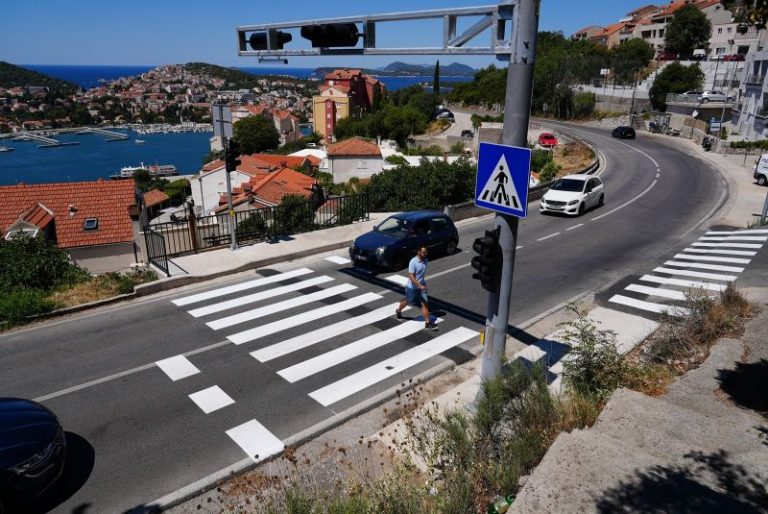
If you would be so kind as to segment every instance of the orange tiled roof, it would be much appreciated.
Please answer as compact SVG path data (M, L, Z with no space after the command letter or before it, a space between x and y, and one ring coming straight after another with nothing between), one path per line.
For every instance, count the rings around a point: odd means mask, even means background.
M304 166L306 161L309 161L310 165L315 166L319 166L321 160L314 156L295 156L272 154L252 154L250 157L257 161L273 166L287 167L292 168Z
M325 75L325 80L349 80L354 77L362 74L361 70L357 69L337 69Z
M594 25L590 26L588 26L581 29L575 32L574 35L585 34L594 31L604 31L605 29L606 28L600 26Z
M143 194L145 206L148 208L161 204L169 199L169 196L163 192L157 189L153 189Z
M54 218L53 212L42 204L38 203L19 216L19 219L32 224L42 229L46 227Z
M41 203L52 213L55 220L56 241L59 247L68 248L119 243L133 241L134 237L129 208L136 203L134 180L122 180L108 181L101 180L93 182L54 183L28 185L0 186L0 198L4 198L0 205L0 230L4 231L22 215L31 216L30 207ZM83 227L86 218L98 218L98 229L86 232Z
M239 188L233 191L233 205L239 205L248 201L256 208L265 207L271 205L279 205L282 201L283 197L287 195L299 195L307 198L311 197L315 180L311 177L288 168L278 168L260 177L251 177L248 186ZM214 211L219 212L227 209L227 202L226 193L220 197L219 206Z
M360 138L351 138L328 146L328 156L382 156L381 152L379 148L376 144L366 141Z

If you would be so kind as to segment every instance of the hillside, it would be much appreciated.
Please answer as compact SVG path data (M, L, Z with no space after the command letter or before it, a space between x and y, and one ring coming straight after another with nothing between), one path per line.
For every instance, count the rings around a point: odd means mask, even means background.
M432 77L434 72L434 65L426 65L412 64L400 62L393 62L385 67L376 69L355 68L370 76L417 76ZM441 65L440 70L441 76L474 76L477 70L465 65L457 63L453 63L446 66ZM314 70L313 75L317 77L321 78L326 74L333 71L339 67L322 67Z
M226 80L229 88L238 89L250 89L259 85L258 81L264 79L266 75L256 75L239 70L201 62L193 62L184 65L185 70L194 74L202 74ZM298 79L281 77L282 79L292 82L304 82Z
M71 82L65 81L42 74L4 61L0 61L0 87L5 88L34 86L49 87L52 91L71 92L78 90L79 86Z

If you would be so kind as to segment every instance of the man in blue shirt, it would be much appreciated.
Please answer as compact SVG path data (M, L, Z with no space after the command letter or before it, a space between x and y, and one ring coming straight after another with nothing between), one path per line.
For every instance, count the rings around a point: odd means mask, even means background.
M421 307L422 312L425 323L425 330L432 331L439 330L436 324L431 323L428 304L428 296L425 276L428 262L427 258L428 252L426 246L420 246L417 255L410 261L408 269L408 281L405 287L405 297L400 303L396 311L396 315L397 319L402 319L401 311L409 303L417 307Z

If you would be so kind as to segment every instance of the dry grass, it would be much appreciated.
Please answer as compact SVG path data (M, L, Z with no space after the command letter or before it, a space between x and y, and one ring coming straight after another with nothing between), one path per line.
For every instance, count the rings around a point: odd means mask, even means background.
M123 294L132 292L134 285L156 280L157 276L153 272L135 271L126 274L108 273L91 277L89 280L71 285L66 288L53 292L48 298L53 301L61 308L66 308L111 298Z
M595 157L593 151L581 144L576 142L559 145L554 149L554 161L562 167L559 174L563 175L581 170L593 163Z

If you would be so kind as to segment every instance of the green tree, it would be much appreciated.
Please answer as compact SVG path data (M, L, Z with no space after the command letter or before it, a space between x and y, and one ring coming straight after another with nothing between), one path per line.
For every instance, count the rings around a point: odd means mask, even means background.
M77 282L88 274L70 262L69 255L54 244L42 237L31 237L27 235L18 235L8 239L0 238L0 288L4 291L16 289L28 289L50 290L62 284Z
M439 60L437 60L435 65L433 79L433 94L439 97L440 95L440 67Z
M233 137L241 146L241 152L244 154L250 154L263 152L267 150L275 150L279 145L280 141L280 137L271 119L268 119L262 116L249 116L235 123L233 129Z
M236 233L238 240L253 240L265 238L268 234L268 224L260 212L254 212L247 218L238 224Z
M653 58L655 54L654 48L644 40L640 39L630 39L611 50L611 66L616 76L618 82L624 84L630 84L634 83L638 72L647 66Z
M577 93L573 99L573 116L578 119L583 118L587 118L593 115L596 107L596 97L594 93Z
M283 197L281 204L275 209L275 218L276 234L287 235L303 232L310 230L314 227L314 212L312 203L300 195L287 195Z
M734 20L741 24L736 28L738 32L743 34L747 32L750 26L754 26L760 29L764 29L768 20L768 0L723 0L724 8L734 13Z
M675 62L673 62L664 68L656 78L649 92L649 97L654 108L658 110L666 110L666 96L670 93L682 93L689 90L699 89L703 85L704 75L697 63L687 67Z
M689 4L676 11L672 19L667 25L665 36L665 49L669 52L680 54L687 57L692 55L694 49L705 48L708 44L712 28L711 23L700 9L693 5Z

